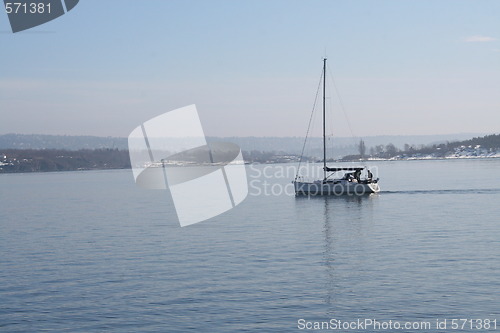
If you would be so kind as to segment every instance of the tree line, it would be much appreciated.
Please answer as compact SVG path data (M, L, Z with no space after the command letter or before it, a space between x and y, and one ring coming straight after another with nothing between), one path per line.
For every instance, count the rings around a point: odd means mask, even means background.
M500 149L500 134L494 134L481 137L477 137L467 140L459 141L428 145L413 145L406 143L403 149L397 148L394 144L390 143L386 145L376 145L368 150L364 141L360 140L358 147L359 155L349 155L342 158L345 160L364 159L369 157L376 158L390 158L401 155L411 156L416 155L427 155L432 154L437 157L443 157L455 151L455 149L462 147L480 147L484 149L491 150Z
M68 171L102 169L123 169L131 167L128 150L120 150L116 148L105 148L101 149L85 149L75 150L53 149L8 149L0 150L0 173L33 172L62 171ZM392 158L396 156L406 156L427 155L431 154L436 157L443 157L462 147L480 147L487 150L500 150L500 133L481 137L477 137L467 140L428 145L415 145L405 144L403 149L397 148L394 144L378 145L368 148L362 139L359 143L358 148L359 154L346 156L341 160L356 160L368 158ZM298 161L298 155L280 151L267 151L251 150L242 152L244 159L247 163L282 163ZM303 157L302 161L318 161L318 157Z
M117 169L130 168L130 162L127 150L109 149L83 149L75 151L54 149L8 149L0 151L0 173L33 172L64 171L89 170L96 169Z

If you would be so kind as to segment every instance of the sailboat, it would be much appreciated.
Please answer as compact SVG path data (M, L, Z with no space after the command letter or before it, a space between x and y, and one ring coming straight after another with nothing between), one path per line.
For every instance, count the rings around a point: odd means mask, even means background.
M300 164L298 169L297 174L293 182L296 195L362 195L379 192L380 188L378 184L379 178L374 179L372 172L366 167L328 167L326 163L326 93L326 64L327 60L325 57L323 60L323 179L310 181L306 181L303 177L299 176L300 168Z

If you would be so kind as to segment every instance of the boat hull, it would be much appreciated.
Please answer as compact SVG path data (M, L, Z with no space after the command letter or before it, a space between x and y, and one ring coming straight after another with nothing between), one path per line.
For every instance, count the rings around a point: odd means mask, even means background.
M339 196L344 195L364 195L372 193L376 193L380 191L379 185L375 182L367 183L347 182L329 182L325 183L321 181L313 182L305 182L295 181L294 184L296 195L335 195Z

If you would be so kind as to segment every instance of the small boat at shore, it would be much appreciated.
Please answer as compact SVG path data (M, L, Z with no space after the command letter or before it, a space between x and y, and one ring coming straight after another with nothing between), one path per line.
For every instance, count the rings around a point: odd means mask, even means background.
M300 165L297 174L293 182L296 195L362 195L379 192L380 188L378 184L379 178L374 178L371 171L366 167L327 167L326 162L326 96L325 92L326 88L326 65L327 59L323 58L323 70L322 74L323 78L323 179L308 181L299 175L300 169Z

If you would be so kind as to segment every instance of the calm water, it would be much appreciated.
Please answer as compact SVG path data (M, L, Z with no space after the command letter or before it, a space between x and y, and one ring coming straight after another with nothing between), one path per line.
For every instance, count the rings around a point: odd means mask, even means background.
M291 178L255 179L259 171L247 170L254 182L250 192L263 191L259 196L251 195L238 207L216 218L180 229L167 191L140 190L134 185L131 170L34 174L0 175L0 332L30 332L49 331L72 332L185 332L190 330L202 332L298 332L298 320L327 321L333 318L346 321L368 318L380 320L435 322L436 318L480 318L500 321L500 176L500 160L455 160L442 161L376 162L383 192L378 195L360 198L297 198L286 195L264 195L264 179L270 184L288 184ZM258 166L268 174L286 166Z

